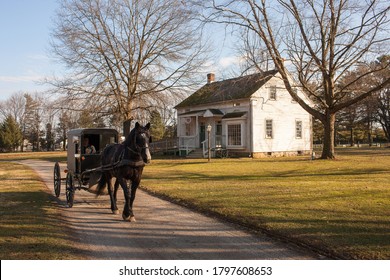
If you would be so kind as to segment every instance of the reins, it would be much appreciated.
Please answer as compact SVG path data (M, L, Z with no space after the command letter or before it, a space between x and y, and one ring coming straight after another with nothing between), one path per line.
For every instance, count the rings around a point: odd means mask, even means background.
M124 156L125 150L123 150L120 155L118 160L116 162L104 165L98 168L97 169L97 170L106 171L114 169L115 167L127 165L128 166L134 167L138 167L145 166L146 165L142 159L138 161L134 161L129 159L125 159ZM124 147L128 149L132 152L135 153L136 153L140 155L140 153L138 153L126 146Z
M146 165L142 158L142 150L149 148L147 147L138 147L136 141L137 136L135 132L134 135L134 139L133 143L129 143L130 141L125 140L124 144L119 144L124 146L125 148L120 154L118 159L116 162L104 165L98 168L96 168L96 170L103 171L108 171L113 169L117 167L126 166L135 167L133 168L139 167L143 167ZM139 156L140 160L136 161L126 158L125 154L127 149L130 153L131 153ZM133 144L135 147L135 149L130 146L130 144ZM129 135L130 138L133 135Z

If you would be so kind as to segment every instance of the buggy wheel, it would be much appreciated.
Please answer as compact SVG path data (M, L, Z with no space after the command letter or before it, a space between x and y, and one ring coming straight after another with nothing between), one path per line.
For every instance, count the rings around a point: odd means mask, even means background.
M73 206L74 194L75 193L74 180L73 176L71 173L67 173L66 182L66 198L68 206L69 207L71 208Z
M58 162L56 162L54 168L54 190L56 197L59 197L61 188L61 180L60 167Z

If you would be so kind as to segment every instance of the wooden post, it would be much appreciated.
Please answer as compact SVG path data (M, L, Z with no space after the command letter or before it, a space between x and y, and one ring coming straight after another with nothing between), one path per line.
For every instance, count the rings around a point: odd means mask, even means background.
M212 127L211 126L209 123L207 127L208 137L208 162L212 161L211 160L211 140L210 136Z

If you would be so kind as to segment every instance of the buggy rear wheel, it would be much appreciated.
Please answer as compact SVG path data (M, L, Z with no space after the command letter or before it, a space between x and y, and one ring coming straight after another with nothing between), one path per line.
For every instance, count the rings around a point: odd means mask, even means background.
M61 180L60 167L58 162L56 162L54 166L54 190L56 197L59 197L61 188Z
M71 208L73 206L74 194L75 193L74 180L73 175L69 172L68 174L67 172L66 183L66 198L68 206L69 207Z

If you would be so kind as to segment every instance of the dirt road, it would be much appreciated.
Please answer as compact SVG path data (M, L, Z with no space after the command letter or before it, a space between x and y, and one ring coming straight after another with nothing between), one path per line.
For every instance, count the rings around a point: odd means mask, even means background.
M67 208L64 192L64 183L60 193L59 202L64 218L71 229L77 244L86 254L90 259L130 259L151 260L156 259L181 260L239 259L316 259L320 256L288 244L273 240L266 236L256 236L241 230L235 226L194 212L185 208L152 196L138 189L134 207L137 223L123 222L121 216L112 214L109 208L109 196L98 197L86 191L76 191L73 208ZM42 178L53 195L53 163L39 160L27 160L22 163L32 167ZM123 208L123 198L118 203L119 209ZM121 190L117 196L122 198ZM63 171L61 176L65 177ZM61 166L61 171L65 168Z

